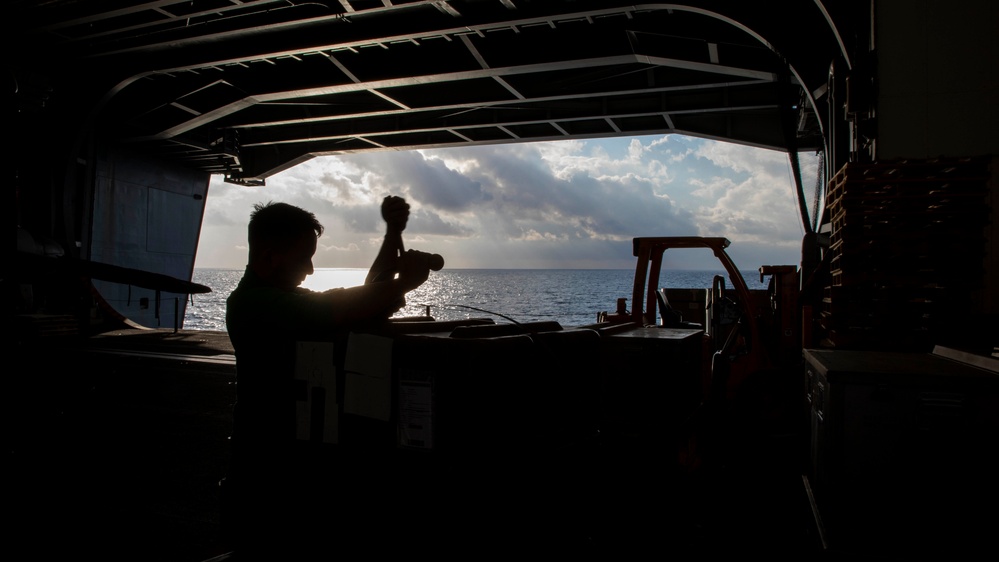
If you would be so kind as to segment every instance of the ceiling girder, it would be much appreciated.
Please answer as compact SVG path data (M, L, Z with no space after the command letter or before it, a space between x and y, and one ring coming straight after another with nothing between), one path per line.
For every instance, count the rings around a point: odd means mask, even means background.
M11 31L29 63L55 76L54 107L63 104L65 115L85 114L98 132L208 172L261 179L315 155L372 150L399 150L509 142L678 132L777 149L822 147L822 115L816 105L831 61L840 54L850 29L829 29L833 17L844 18L817 3L794 0L707 0L665 4L581 0L540 2L523 0L371 1L214 0L210 1L51 0L46 3L16 3ZM788 112L800 126L792 144L782 135ZM228 138L223 151L213 139Z

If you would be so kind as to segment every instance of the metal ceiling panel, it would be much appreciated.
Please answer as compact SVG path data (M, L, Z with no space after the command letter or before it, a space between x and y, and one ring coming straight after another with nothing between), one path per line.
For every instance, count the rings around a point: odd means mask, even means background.
M820 100L829 63L838 55L837 29L820 3L791 1L703 1L666 4L585 1L469 0L399 2L231 0L138 2L83 0L54 0L44 3L14 2L7 30L20 49L17 73L31 73L39 88L22 90L45 98L19 102L45 104L54 121L75 122L80 129L237 182L256 183L313 155L633 134L681 133L782 150L822 147ZM788 122L801 125L789 134Z

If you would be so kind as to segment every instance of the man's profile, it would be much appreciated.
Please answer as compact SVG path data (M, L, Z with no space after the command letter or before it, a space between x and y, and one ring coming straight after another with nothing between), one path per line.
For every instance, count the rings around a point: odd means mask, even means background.
M295 355L297 341L321 340L333 333L386 320L402 306L405 294L428 280L430 254L402 250L401 235L409 216L409 206L402 198L389 196L382 201L381 212L387 224L386 237L364 285L318 292L299 287L314 270L312 259L324 228L313 213L286 203L255 204L248 226L249 259L242 279L227 300L226 325L236 356L237 392L233 415L232 460L226 480L235 501L237 535L256 545L273 543L266 540L268 534L280 535L281 509L295 492L294 480L304 458L295 441L296 420Z

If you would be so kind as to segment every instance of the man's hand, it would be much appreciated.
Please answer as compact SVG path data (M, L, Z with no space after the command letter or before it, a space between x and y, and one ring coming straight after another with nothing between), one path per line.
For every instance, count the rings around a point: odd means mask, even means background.
M396 196L386 196L381 205L381 214L387 225L387 231L383 242L366 278L365 283L388 280L393 278L400 267L399 256L404 253L402 233L406 226L409 214L409 205L403 198Z
M402 232L406 227L409 215L410 206L402 197L394 196L386 196L383 201L381 207L381 213L382 217L386 222L390 232Z

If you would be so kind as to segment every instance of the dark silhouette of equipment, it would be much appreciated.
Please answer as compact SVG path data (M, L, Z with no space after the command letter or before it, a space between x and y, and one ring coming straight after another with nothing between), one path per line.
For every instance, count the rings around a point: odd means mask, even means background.
M438 254L431 254L428 260L429 268L433 271L440 271L444 266L444 260L442 256Z

